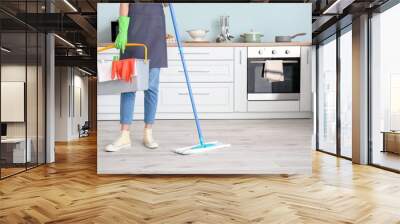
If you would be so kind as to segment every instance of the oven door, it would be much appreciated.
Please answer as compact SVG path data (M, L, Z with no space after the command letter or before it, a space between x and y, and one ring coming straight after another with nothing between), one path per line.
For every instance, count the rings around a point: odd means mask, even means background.
M248 58L247 77L248 101L281 100L299 100L300 96L300 58ZM283 81L271 81L265 78L264 79L265 60L283 60Z

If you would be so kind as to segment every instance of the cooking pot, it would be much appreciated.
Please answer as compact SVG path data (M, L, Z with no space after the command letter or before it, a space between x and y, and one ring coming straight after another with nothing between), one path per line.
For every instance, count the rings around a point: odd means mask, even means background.
M258 32L251 31L251 32L244 33L240 36L244 39L244 42L249 43L257 43L261 42L261 37L265 36L264 35Z
M300 33L290 36L276 36L275 38L275 42L291 42L292 40L293 39L299 36L303 36L307 34L305 33Z

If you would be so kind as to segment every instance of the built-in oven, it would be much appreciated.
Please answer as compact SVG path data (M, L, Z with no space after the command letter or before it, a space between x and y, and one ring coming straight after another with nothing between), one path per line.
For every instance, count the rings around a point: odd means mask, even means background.
M300 62L301 48L298 46L280 46L276 47L248 47L247 82L248 101L261 101L284 100L300 100L300 75L301 71L300 66Z

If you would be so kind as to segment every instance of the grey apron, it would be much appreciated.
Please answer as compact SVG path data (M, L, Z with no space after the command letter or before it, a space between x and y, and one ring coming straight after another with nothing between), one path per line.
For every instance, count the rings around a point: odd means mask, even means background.
M150 68L158 68L167 67L167 51L166 36L165 17L162 4L160 3L131 3L129 6L129 12L130 22L128 30L128 43L143 43L147 45L148 49L148 56L150 60ZM121 59L132 58L137 58L144 59L144 51L142 47L127 47L125 51L121 56Z

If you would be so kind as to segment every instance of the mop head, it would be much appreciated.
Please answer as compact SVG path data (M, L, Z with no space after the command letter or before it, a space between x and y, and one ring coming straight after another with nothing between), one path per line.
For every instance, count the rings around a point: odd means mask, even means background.
M228 144L225 144L218 142L210 142L206 143L201 144L203 145L200 144L178 149L172 151L178 154L185 155L198 154L208 152L212 150L229 147L232 145Z

